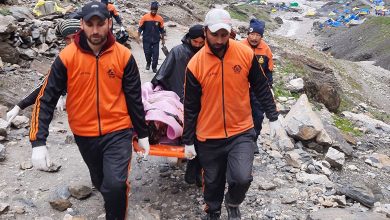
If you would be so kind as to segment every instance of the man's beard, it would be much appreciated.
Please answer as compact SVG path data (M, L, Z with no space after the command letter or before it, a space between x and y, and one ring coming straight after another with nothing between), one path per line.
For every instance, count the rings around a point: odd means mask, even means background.
M107 39L107 35L103 35L95 34L96 35L91 35L88 37L88 41L93 45L100 45Z
M210 43L208 39L207 40L208 46L210 47L211 51L215 54L219 54L220 52L224 52L226 50L227 46L228 43L219 45L218 46L214 44L214 45Z
M197 47L191 46L192 51L195 53L196 53L203 47Z

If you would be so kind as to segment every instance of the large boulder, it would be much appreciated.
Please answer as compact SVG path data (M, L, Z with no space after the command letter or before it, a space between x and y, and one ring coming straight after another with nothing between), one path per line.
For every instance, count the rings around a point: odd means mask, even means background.
M308 73L304 78L305 85L304 83L305 90L309 97L319 102L324 104L331 112L336 112L340 105L341 101L340 94L341 88L334 74L332 69L326 67L322 64L316 61L309 58L303 58L301 61L304 63Z
M299 140L303 140L305 141L310 140L316 138L318 143L325 145L330 145L331 141L330 137L324 129L323 125L318 115L313 111L306 95L304 93L297 101L285 118L284 125L288 134L293 137Z

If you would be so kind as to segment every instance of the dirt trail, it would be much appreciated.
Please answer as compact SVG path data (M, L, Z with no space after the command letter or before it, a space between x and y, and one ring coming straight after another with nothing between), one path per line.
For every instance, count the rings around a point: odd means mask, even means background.
M347 92L353 92L361 101L370 103L376 107L390 114L390 87L389 89L390 76L389 71L383 68L373 65L374 62L353 62L339 59L335 59L335 61L343 73L337 76L343 87L343 90ZM304 46L320 50L321 48L317 46L322 41L317 37L315 36L312 30L313 22L316 21L322 21L327 18L323 17L314 19L304 17L304 13L302 14L294 12L278 12L272 15L274 17L278 16L282 18L284 22L281 27L272 33L271 36L274 34L292 39L297 43ZM302 1L298 1L305 12L309 9L318 9L326 2L317 1L317 2ZM298 17L300 21L290 19L294 17ZM279 0L273 0L277 2Z

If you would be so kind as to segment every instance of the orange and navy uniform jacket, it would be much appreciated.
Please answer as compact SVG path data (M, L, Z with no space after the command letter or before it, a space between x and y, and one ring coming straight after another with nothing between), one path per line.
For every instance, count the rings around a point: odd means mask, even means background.
M115 7L112 3L108 3L107 6L107 8L110 13L111 17L115 17L114 18L119 25L122 25L122 22L118 12Z
M89 137L98 137L112 132L130 128L134 128L140 138L149 136L145 121L145 115L141 97L141 85L139 72L136 62L129 49L116 42L114 36L110 33L107 40L100 53L95 55L88 45L85 33L81 31L76 34L75 41L63 49L53 63L48 77L38 95L32 115L30 134L30 139L33 147L45 145L48 134L48 130L58 98L65 88L68 92L66 106L70 128L75 135Z
M273 68L273 55L271 50L267 43L266 43L262 38L259 44L255 47L251 46L247 39L245 39L241 41L244 45L246 45L252 49L258 61L262 74L264 74L268 78L268 82L271 87L273 83L273 74L272 76Z
M207 43L200 51L196 53L187 66L185 84L184 111L184 123L183 140L184 144L189 145L193 144L195 140L195 136L200 141L204 141L207 139L216 139L227 138L239 134L252 128L253 126L249 94L249 87L251 87L259 101L263 104L267 117L271 121L277 120L278 114L274 100L266 77L260 73L258 62L252 50L241 43L230 39L228 43L228 47L222 59L218 57L212 52Z
M142 34L143 38L143 42L154 44L154 43L158 43L160 40L160 35L164 34L165 30L164 29L164 23L163 19L160 15L156 14L155 16L152 16L151 13L147 13L140 19L139 24L138 32Z

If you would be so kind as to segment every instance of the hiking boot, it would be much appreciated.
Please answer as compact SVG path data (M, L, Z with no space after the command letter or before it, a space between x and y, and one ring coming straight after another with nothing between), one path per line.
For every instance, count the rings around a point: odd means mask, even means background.
M201 220L219 220L220 218L221 213L222 212L219 211L215 212L207 213L205 216L201 217Z
M153 73L157 73L157 69L155 68L152 69Z
M239 220L241 219L241 215L238 204L237 206L232 206L228 205L225 198L225 205L228 215L228 220Z
M150 63L147 63L146 68L146 70L149 70L150 68Z

